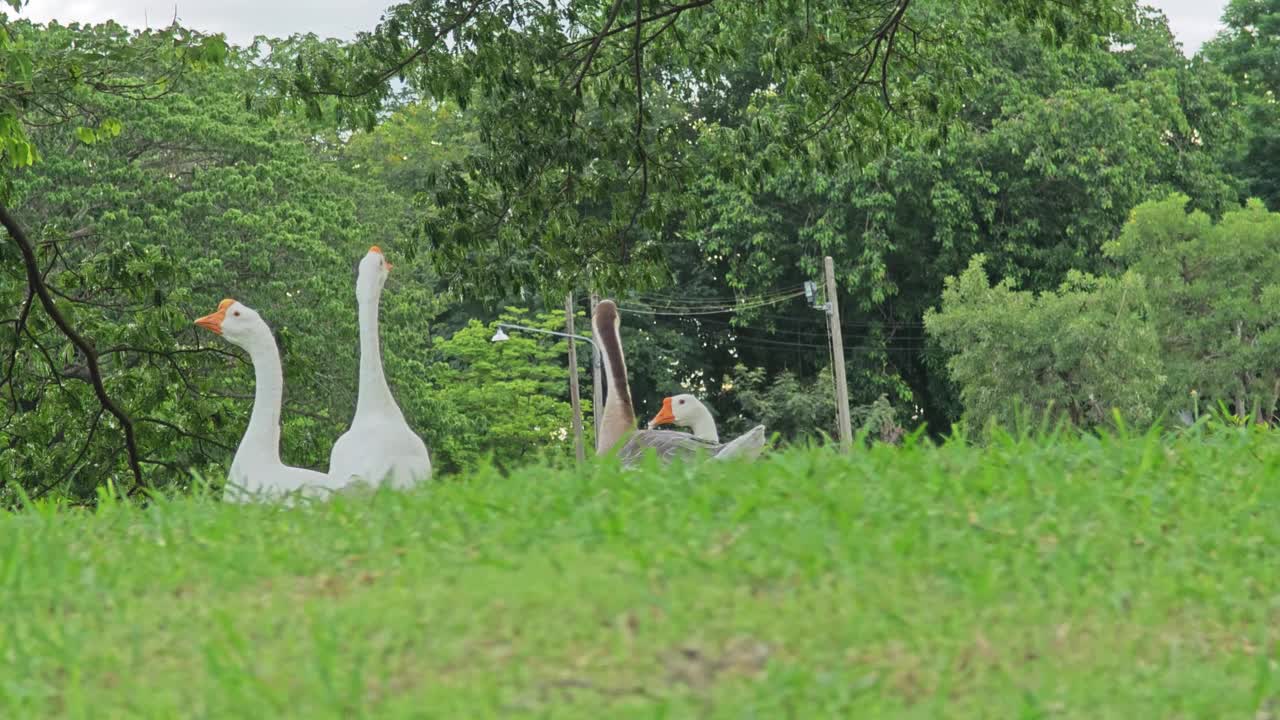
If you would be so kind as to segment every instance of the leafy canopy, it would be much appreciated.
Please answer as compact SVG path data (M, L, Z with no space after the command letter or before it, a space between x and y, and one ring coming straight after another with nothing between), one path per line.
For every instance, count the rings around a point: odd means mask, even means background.
M959 392L967 420L984 429L994 423L1011 428L1028 419L1039 422L1064 420L1080 428L1110 427L1117 417L1132 425L1145 425L1156 419L1158 395L1165 382L1156 332L1147 319L1143 280L1132 273L1118 278L1095 277L1072 271L1059 289L1038 294L1017 290L1009 279L991 286L984 268L985 257L977 255L963 274L947 281L940 309L931 309L924 317L929 334L952 355L946 367Z
M746 99L774 115L769 122L739 123L732 131L741 151L775 142L789 152L835 164L861 164L862 145L843 140L849 131L907 139L924 138L961 106L966 79L979 62L975 51L1000 21L1011 19L1049 41L1081 41L1119 29L1133 8L1121 0L1065 0L1054 4L1016 0L802 2L781 0L753 3L701 0L670 4L656 0L576 0L548 5L536 0L414 0L390 6L379 26L345 47L322 43L291 44L273 64L280 71L267 104L296 106L351 127L371 127L399 79L425 98L466 108L479 120L480 150L442 168L429 194L440 213L423 227L440 268L458 286L480 283L500 293L524 286L562 291L589 285L605 291L661 281L669 220L691 189L700 165L699 102L707 96L731 95L745 57L757 81Z
M1188 212L1189 197L1175 194L1167 199L1146 203L1135 209L1123 233L1107 247L1108 254L1145 278L1152 318L1160 339L1161 351L1169 378L1169 402L1181 408L1191 403L1186 396L1194 391L1205 404L1225 403L1238 417L1253 414L1261 421L1274 417L1280 398L1280 275L1280 214L1269 212L1258 199L1227 213L1217 222L1201 211Z

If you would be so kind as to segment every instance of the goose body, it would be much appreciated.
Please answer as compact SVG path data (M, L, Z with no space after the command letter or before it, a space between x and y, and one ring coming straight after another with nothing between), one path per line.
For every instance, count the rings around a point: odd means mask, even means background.
M255 373L254 401L249 423L233 458L223 499L229 502L245 502L253 499L275 497L295 493L314 497L327 495L335 488L328 475L312 470L284 465L279 450L283 377L279 350L269 327L257 312L230 298L221 302L217 311L196 320L195 324L219 335L247 351L251 358Z
M356 411L350 427L335 443L330 455L330 474L334 481L343 485L361 481L374 485L386 483L396 488L405 488L430 478L431 472L429 452L422 438L409 427L388 386L380 354L378 317L381 293L391 267L378 247L374 245L360 262L356 293L359 313L360 353L359 387Z
M616 450L623 465L632 465L651 450L665 463L678 457L685 458L702 455L723 459L744 453L755 443L757 450L763 446L763 425L726 444L720 444L712 422L712 436L699 437L689 433L648 428L637 429L619 331L620 319L616 305L611 299L598 303L592 318L594 333L603 355L607 392L597 445L597 455L603 455Z

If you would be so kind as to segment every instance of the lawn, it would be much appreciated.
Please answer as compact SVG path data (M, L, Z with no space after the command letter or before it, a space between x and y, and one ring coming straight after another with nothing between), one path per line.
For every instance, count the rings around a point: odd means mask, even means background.
M829 718L1270 718L1280 715L1280 439L1265 433L1227 433L1211 439L1157 437L1054 439L861 450L845 457L821 450L780 453L764 462L622 472L603 463L574 471L532 467L505 478L490 472L409 492L350 497L299 508L227 506L200 496L160 500L146 509L109 503L92 512L41 506L0 518L0 717L488 718Z

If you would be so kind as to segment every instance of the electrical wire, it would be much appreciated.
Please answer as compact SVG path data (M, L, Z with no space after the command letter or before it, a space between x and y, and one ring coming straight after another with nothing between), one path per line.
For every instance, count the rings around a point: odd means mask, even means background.
M830 343L825 345L813 343L796 343L755 338L735 338L725 341L725 345L731 347L751 347L755 349L766 351L777 351L783 349L790 349L808 351L827 348L830 354L832 347ZM880 351L903 352L921 352L925 351L925 346L877 345L867 345L844 345L843 349L850 352L865 352Z
M833 366L835 348L829 325L825 332L815 328L767 328L736 324L723 320L713 319L709 316L754 311L806 295L802 285L752 296L727 298L683 298L657 293L636 294L632 298L648 307L620 306L618 310L631 314L655 317L678 317L687 318L700 325L704 323L725 328L728 337L723 338L723 343L731 347L766 351L784 349L802 351L827 348L830 362ZM923 352L927 337L920 335L893 335L876 344L842 344L842 350L850 352L882 351L887 352ZM842 329L849 328L851 334L866 334L865 330L924 330L923 322L901 322L868 321L841 323ZM797 317L758 312L752 312L754 317L780 320L793 325ZM771 336L784 335L797 340L761 336L753 333L763 333ZM801 339L815 340L819 338L826 341L822 343L797 341Z
M773 335L783 335L806 338L816 338L827 339L830 331L816 326L809 326L805 328L783 327L771 328L749 325L736 325L727 321L701 317L691 318L693 323L713 325L733 330L751 330ZM885 337L885 341L914 341L923 342L928 339L926 335L912 335L893 333ZM850 335L858 335L866 333L848 330Z
M658 316L688 316L713 315L739 312L777 304L804 295L803 290L775 297L741 303L730 306L709 306L699 307L695 306L678 308L672 307L653 309L633 307L619 307L620 311L635 314Z
M657 295L643 293L635 294L634 299L653 308L662 309L703 308L734 308L744 305L754 305L765 301L789 299L805 292L803 288L798 286L753 296L711 297L680 298L675 296Z
M922 329L926 326L923 322L909 321L890 321L886 320L849 322L842 319L841 328L860 327ZM795 317L764 313L756 313L755 317L791 322L795 321Z

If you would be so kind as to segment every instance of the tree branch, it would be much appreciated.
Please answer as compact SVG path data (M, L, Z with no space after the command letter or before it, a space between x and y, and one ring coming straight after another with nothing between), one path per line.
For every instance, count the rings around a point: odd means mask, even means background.
M634 28L638 24L650 23L672 15L678 15L690 10L710 5L717 0L693 0L680 5L670 7L642 19L638 17L636 21L603 31L595 37L589 39L585 38L569 45L575 50L589 43L597 44L604 39Z
M848 54L851 59L855 59L865 52L869 53L858 80L846 90L821 114L808 125L808 130L801 139L801 143L806 142L826 130L837 113L864 85L873 84L878 85L883 103L888 108L892 108L888 91L888 68L898 28L903 21L906 13L913 0L895 0L892 11L875 29L858 49ZM867 81L878 66L880 70L880 79L871 84ZM886 49L881 57L882 47Z
M643 140L644 93L643 78L643 22L641 17L643 10L643 0L636 0L635 5L636 20L634 24L633 57L633 74L636 87L637 101L635 128L635 147L642 175L641 190L627 228L622 235L621 262L625 264L628 258L628 248L626 237L634 228L647 201L648 189L648 157Z
M613 4L606 19L605 24L600 32L596 33L589 46L586 56L580 65L580 70L575 81L572 86L575 91L579 91L582 83L600 46L616 20L622 5L622 0L614 0Z
M171 422L157 418L149 417L140 417L137 422L154 424L168 429L183 437L194 440L198 442L205 442L215 446L225 451L234 453L237 448L206 436L190 432Z
M90 343L78 334L58 309L42 277L33 246L23 230L6 206L0 203L0 221L21 252L27 273L29 290L38 296L45 311L59 329L84 356L95 394L102 407L113 415L120 424L124 434L128 463L133 474L136 486L143 486L145 482L141 470L134 426L129 417L107 394L102 378L97 355Z
M13 346L11 350L4 377L0 382L0 387L12 384L13 377L22 336L33 300L32 288L29 286L19 315L15 322ZM16 391L12 391L15 408L17 403Z
M30 494L32 500L42 497L55 487L63 483L74 479L80 464L90 448L100 423L104 410L99 409L95 416L80 452L71 463L67 472L61 477L48 483Z
M319 96L326 96L350 99L366 96L419 60L433 47L439 43L445 36L456 31L472 19L486 0L474 0L460 17L438 28L428 41L419 45L416 49L390 67L379 73L362 88L351 90L316 90L313 94Z

